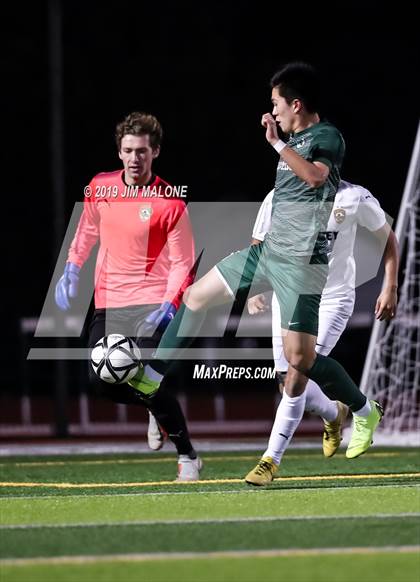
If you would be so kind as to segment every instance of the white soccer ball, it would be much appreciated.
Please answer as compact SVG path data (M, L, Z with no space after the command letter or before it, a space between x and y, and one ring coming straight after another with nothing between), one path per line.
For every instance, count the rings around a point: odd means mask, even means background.
M95 345L91 354L91 363L95 372L103 381L114 384L127 382L134 377L142 365L141 360L141 351L131 338L125 336L120 334L110 334L100 339Z

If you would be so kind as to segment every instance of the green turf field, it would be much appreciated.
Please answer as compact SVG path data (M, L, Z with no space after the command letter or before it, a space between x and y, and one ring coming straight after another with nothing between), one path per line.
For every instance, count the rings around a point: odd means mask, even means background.
M284 458L279 476L268 488L253 488L243 483L243 477L259 458L255 453L208 453L202 455L205 465L200 483L175 484L176 456L171 454L11 457L0 460L0 581L88 581L201 582L234 581L365 582L420 581L420 449L376 449L351 462L341 453L329 460L316 450L290 451Z

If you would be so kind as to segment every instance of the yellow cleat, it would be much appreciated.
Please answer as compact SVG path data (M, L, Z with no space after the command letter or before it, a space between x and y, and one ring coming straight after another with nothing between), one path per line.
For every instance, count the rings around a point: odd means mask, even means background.
M338 413L337 419L333 421L328 421L324 420L323 447L323 452L325 457L332 457L338 449L342 440L342 433L343 425L348 414L349 409L346 405L339 401L337 401Z
M267 485L273 481L273 477L278 468L278 465L276 465L271 457L263 457L252 471L249 472L245 478L245 481L249 484L259 486Z

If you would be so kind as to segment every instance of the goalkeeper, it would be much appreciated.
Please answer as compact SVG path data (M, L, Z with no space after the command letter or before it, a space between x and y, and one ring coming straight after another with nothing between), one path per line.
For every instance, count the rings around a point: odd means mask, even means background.
M160 196L170 186L152 171L152 164L160 152L162 129L157 119L150 114L134 112L126 117L116 128L116 141L123 170L101 173L94 177L85 192L84 209L74 238L71 244L64 273L57 284L55 296L58 307L67 311L77 293L80 268L88 258L94 245L100 241L95 273L95 310L89 329L88 345L91 349L105 334L118 333L134 338L141 348L155 348L165 328L174 316L180 304L183 292L193 281L194 244L186 206L182 200ZM163 437L156 420L175 445L178 453L178 481L198 480L201 462L191 443L184 416L176 398L166 388L154 395L140 393L127 384L114 385L102 382L89 367L90 378L99 393L115 402L146 406L151 413L148 437L150 446L156 450L161 446Z
M397 303L398 257L398 245L395 235L387 223L385 214L376 198L365 188L341 180L328 224L327 231L329 243L329 272L327 282L322 294L319 313L319 328L316 347L316 351L327 357L342 334L353 311L355 299L355 264L353 252L358 225L366 227L385 244L384 256L385 278L383 288L375 304L375 315L380 320L394 317ZM340 402L329 399L315 382L308 380L306 388L305 410L320 415L324 422L323 449L325 457L332 457L337 450L342 439L342 427L348 412L348 407ZM271 482L284 451L284 440L277 425L282 422L280 417L274 421L267 449L258 464L246 477L247 482L254 485L265 485ZM284 353L281 332L280 306L274 294L272 300L272 316L273 350L275 365L280 391L283 391L284 379L288 366ZM257 244L262 242L270 228L272 208L273 190L266 197L260 208L253 230L252 243ZM262 313L270 309L263 294L248 299L248 310L251 315ZM363 417L355 416L355 422L364 422Z

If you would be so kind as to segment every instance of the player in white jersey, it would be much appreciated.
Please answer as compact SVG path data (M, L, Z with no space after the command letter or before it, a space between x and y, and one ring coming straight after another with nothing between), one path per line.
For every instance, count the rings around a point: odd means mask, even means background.
M318 353L327 356L334 347L345 328L354 308L356 267L353 253L358 224L365 227L386 241L384 256L385 270L385 278L384 287L376 302L375 314L378 319L388 319L394 317L397 299L398 247L395 235L389 227L384 213L377 199L365 188L341 180L328 225L328 238L330 242L328 279L322 294L319 315L319 327L316 349ZM324 421L323 451L326 457L331 457L337 450L341 441L342 426L349 410L344 404L329 399L314 381L309 380L306 389L306 410L320 415ZM257 467L246 476L247 482L257 485L264 485L272 480L273 466L278 466L281 456L279 443L284 444L277 428L275 420L268 447ZM283 374L287 372L288 364L284 355L282 342L280 309L277 299L273 293L272 307L273 354L281 391ZM254 245L262 242L270 228L273 192L271 190L261 205L254 227L252 236ZM248 310L253 315L266 311L268 307L264 295L258 295L248 300ZM272 459L271 468L265 460Z

